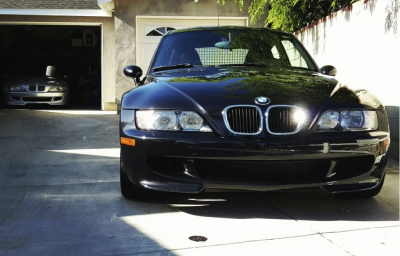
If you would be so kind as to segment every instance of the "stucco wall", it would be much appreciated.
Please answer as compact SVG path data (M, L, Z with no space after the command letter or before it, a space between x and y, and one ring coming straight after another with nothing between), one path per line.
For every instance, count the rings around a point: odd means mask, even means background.
M399 159L399 108L400 102L399 98L400 74L400 37L398 29L399 25L399 0L372 0L366 1L362 0L347 8L296 33L298 37L314 58L319 66L332 65L338 69L337 77L343 84L353 88L362 88L366 89L378 97L384 104L388 112L391 129L391 140L390 157Z
M116 58L115 64L116 80L116 94L115 101L119 104L122 94L133 87L133 82L123 75L123 69L128 65L136 64L136 15L147 16L192 16L217 17L219 12L220 17L247 17L247 12L240 12L237 6L231 1L227 1L227 4L219 7L219 11L217 8L216 0L200 0L197 2L186 0L145 0L115 0L115 36ZM253 25L256 26L263 26L263 22Z
M114 33L114 23L113 18L93 17L82 17L38 16L0 15L0 24L8 24L13 21L17 24L26 24L43 23L41 22L52 24L75 25L82 24L89 25L94 24L96 25L101 24L103 29L103 47L102 60L103 64L102 77L102 110L116 110L115 99L115 79L114 64L115 60Z

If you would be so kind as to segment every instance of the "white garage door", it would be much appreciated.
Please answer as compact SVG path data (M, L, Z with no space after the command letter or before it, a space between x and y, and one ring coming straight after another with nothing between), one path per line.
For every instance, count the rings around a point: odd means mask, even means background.
M162 36L168 31L177 29L201 26L218 26L218 19L216 18L174 17L137 17L137 35L136 33L137 42L136 50L137 65L142 68L144 74L146 74L154 52ZM219 25L247 26L248 22L247 17L235 17L229 18L225 17L219 19Z

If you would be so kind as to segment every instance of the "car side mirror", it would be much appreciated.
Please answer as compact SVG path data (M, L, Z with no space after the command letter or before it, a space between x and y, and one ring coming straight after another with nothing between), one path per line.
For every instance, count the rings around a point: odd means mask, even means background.
M137 86L140 82L140 77L142 76L143 72L141 68L137 66L133 65L131 65L126 67L125 66L124 72L125 76L132 78L135 82L135 83Z
M337 74L337 70L334 66L328 65L326 65L320 68L321 73L326 75L335 76Z
M54 66L47 66L45 75L48 77L54 77L56 69Z

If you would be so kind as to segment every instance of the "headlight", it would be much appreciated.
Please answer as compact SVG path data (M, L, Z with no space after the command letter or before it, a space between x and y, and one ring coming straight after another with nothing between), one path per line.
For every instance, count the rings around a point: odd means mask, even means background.
M137 111L136 114L136 124L139 129L144 130L174 130L174 129L177 125L177 117L174 111L154 111L150 110L152 111Z
M345 110L346 111L328 111L323 114L320 118L314 131L368 131L377 129L378 125L377 115L375 111Z
M185 111L186 112L181 112L179 116L179 123L183 130L192 130L197 131L195 130L200 130L203 125L203 120L197 113L193 112Z
M136 117L135 119L136 127L141 130L152 130L175 131L192 131L211 132L211 129L197 113L190 111L161 110L145 110L141 111L136 111Z
M64 86L51 86L48 91L51 92L59 92L68 91L68 88Z
M25 90L25 88L21 85L17 86L11 86L9 90L9 91L16 92L24 92Z

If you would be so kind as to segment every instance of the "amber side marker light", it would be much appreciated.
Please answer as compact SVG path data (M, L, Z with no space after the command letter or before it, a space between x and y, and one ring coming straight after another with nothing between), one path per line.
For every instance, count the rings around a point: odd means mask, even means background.
M387 139L383 141L383 146L385 147L389 145L390 143L390 139Z
M135 146L135 141L136 140L132 139L121 137L120 140L121 144L122 144L130 146Z

